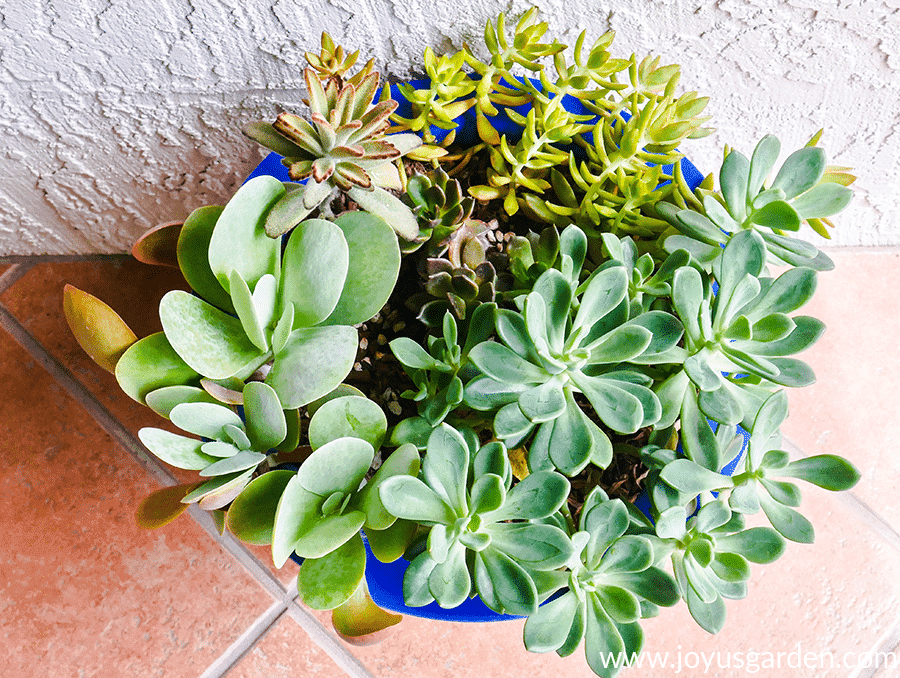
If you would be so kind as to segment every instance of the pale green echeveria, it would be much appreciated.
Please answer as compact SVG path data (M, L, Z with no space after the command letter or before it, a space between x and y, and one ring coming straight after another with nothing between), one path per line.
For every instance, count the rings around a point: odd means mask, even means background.
M368 319L382 307L393 289L399 271L400 253L396 236L383 220L365 212L346 213L333 222L317 219L306 220L292 233L282 254L281 243L267 237L263 228L266 213L285 191L283 184L270 177L258 177L244 184L224 209L202 208L191 215L183 228L178 247L179 264L196 295L178 290L167 293L159 306L164 335L154 335L133 345L117 367L117 376L127 393L142 400L150 390L176 385L196 385L202 378L227 385L247 379L269 362L272 366L264 380L275 389L285 409L296 409L332 391L349 373L356 355L358 337L353 325Z
M472 365L468 361L468 354L475 346L489 339L494 329L495 303L484 303L475 308L467 325L464 342L460 345L459 329L456 320L449 311L444 314L441 336L428 335L427 349L408 337L399 337L391 341L389 346L417 389L404 391L401 396L416 401L419 416L402 421L397 425L392 433L392 443L412 442L420 449L424 449L433 428L439 426L463 400L464 382L472 377Z
M423 139L412 133L385 135L390 114L397 108L397 102L389 100L372 105L379 83L379 74L371 73L355 84L332 78L323 86L313 69L306 68L304 74L309 93L310 121L289 113L281 113L273 125L259 122L246 126L244 133L282 156L293 180L307 179L306 183L283 195L265 219L265 233L274 238L286 233L318 208L322 216L330 216L330 201L342 190L364 210L381 218L406 240L415 240L419 231L417 221L410 208L384 188L400 189L401 183L397 168L391 163L421 145Z
M621 669L607 659L636 656L643 647L643 633L639 620L654 613L657 606L672 606L678 602L679 595L675 580L656 565L658 561L652 540L645 536L628 534L630 522L629 512L620 500L611 500L597 487L586 500L579 523L579 530L571 537L575 548L564 577L556 577L569 588L564 594L543 604L527 620L524 629L525 647L532 652L555 652L564 657L574 653L584 639L587 663L598 676L610 677Z
M804 266L790 269L774 279L763 276L766 253L762 237L754 231L744 231L732 237L712 271L719 290L714 294L711 278L691 267L679 269L673 277L672 303L685 329L683 347L679 349L683 370L676 371L655 389L664 410L658 426L670 427L679 416L690 416L689 408L697 407L709 419L726 425L741 424L748 429L763 402L777 386L801 387L813 383L815 376L807 364L791 356L811 346L824 332L824 323L812 317L789 315L806 303L815 290L816 272Z
M760 234L765 246L766 261L775 265L806 266L820 271L831 270L834 262L812 244L786 235L798 231L803 223L825 219L843 210L852 199L852 191L840 183L825 179L827 164L825 151L810 145L792 153L785 161L768 187L765 182L774 167L780 150L780 142L769 134L758 143L750 160L734 149L726 156L720 171L720 193L703 196L703 213L660 203L656 206L661 215L671 223L679 233L665 239L665 247L670 251L686 249L708 269L721 255L722 246L733 236L749 229Z
M601 233L600 238L603 245L603 251L609 259L619 262L624 266L628 274L628 294L632 308L630 314L634 316L665 304L672 294L672 279L676 271L690 264L690 254L685 250L674 250L658 267L651 253L639 254L638 249L631 237L627 236L620 238L610 233Z
M562 475L546 471L535 472L511 488L512 476L506 450L502 443L493 442L480 447L476 436L470 431L465 435L443 423L430 436L420 478L405 474L388 479L379 488L380 499L387 511L397 517L431 527L426 550L413 559L405 574L403 588L406 604L414 607L426 605L436 600L441 607L452 608L462 603L474 589L488 607L500 613L531 614L536 609L540 594L533 573L557 570L569 561L573 551L568 535L556 526L532 522L555 514L565 501L569 491L569 483Z
M575 396L582 393L602 423L618 433L632 433L659 420L662 411L658 397L650 388L654 380L642 371L641 365L670 362L684 330L675 316L656 310L630 317L627 270L617 262L609 262L598 269L576 289L561 270L551 269L542 274L524 301L522 314L508 309L498 311L495 323L500 342L482 342L468 356L483 374L467 383L464 401L475 410L495 411L494 433L511 447L517 447L533 436L529 449L529 465L532 471L557 468L568 475L575 475L591 462L605 468L612 457L612 445L608 437L581 408Z
M202 401L189 401L174 405L168 413L172 423L187 432L201 437L200 440L156 428L144 428L139 431L139 438L156 457L168 464L179 468L198 471L201 477L209 479L184 496L183 503L198 503L200 507L209 510L217 509L227 505L246 487L255 471L267 458L267 452L278 447L286 439L288 432L287 420L276 392L265 383L253 381L244 385L244 420L227 405Z
M657 550L671 550L671 559L679 592L696 622L709 633L717 633L724 625L726 614L724 599L741 599L747 596L746 582L750 577L750 562L765 564L776 560L784 553L785 542L780 534L768 527L745 528L743 516L732 511L724 499L708 501L695 515L688 518L684 507L672 507L661 513L656 521L656 536L665 544Z
M750 516L762 510L776 531L787 539L802 543L813 543L814 531L811 522L795 509L801 505L801 493L799 487L788 479L801 479L833 492L851 489L861 477L858 471L848 460L836 455L819 455L791 461L789 453L780 449L781 439L779 428L787 416L787 397L783 390L770 395L759 411L752 426L748 454L738 466L733 477L718 476L686 459L675 460L660 472L660 478L678 491L691 495L714 491L727 491L728 504L733 511Z

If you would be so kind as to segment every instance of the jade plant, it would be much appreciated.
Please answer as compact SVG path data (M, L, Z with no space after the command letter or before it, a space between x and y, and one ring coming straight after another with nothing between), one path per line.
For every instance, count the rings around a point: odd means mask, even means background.
M379 637L401 617L378 607L366 573L377 562L409 562L397 583L409 612L426 605L449 611L476 597L497 617L525 615L525 648L567 656L583 645L588 664L601 677L617 673L609 654L629 656L644 647L640 621L681 600L702 629L717 633L726 622L725 600L747 596L751 563L772 563L789 542L810 543L814 537L795 479L832 491L851 489L860 476L849 460L830 454L792 460L778 433L788 413L786 389L811 385L815 375L796 355L816 342L825 326L800 311L833 263L812 245L794 236L807 226L824 237L851 198L849 170L828 165L817 135L775 169L781 145L769 134L748 157L728 147L720 173L701 179L681 153L691 140L707 133L704 96L678 92L679 68L654 58L613 58L611 32L587 46L582 33L570 55L529 9L510 34L503 15L485 27L486 62L471 48L441 57L426 49L423 68L429 79L382 87L371 62L354 71L356 57L324 34L320 53L307 53L308 109L245 126L246 134L281 156L282 174L252 178L223 206L200 207L182 224L170 224L143 235L132 251L141 261L178 267L191 291L170 290L159 305L161 331L140 339L99 299L69 286L64 293L65 314L81 346L133 397L185 432L143 428L140 440L164 463L199 474L196 481L154 492L137 509L140 524L159 528L193 504L242 541L270 546L275 566L299 561L298 592L307 606L332 612L336 630L356 642ZM761 512L772 527L746 527L746 518Z

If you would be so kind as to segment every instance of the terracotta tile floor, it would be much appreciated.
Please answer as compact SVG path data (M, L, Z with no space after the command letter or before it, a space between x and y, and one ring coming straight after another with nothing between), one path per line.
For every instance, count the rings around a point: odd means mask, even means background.
M178 274L125 259L94 258L63 263L36 260L0 267L0 370L5 388L0 396L3 419L0 440L0 674L3 678L158 676L268 678L311 676L475 678L485 676L592 676L580 651L568 659L527 653L521 645L522 621L484 625L450 624L407 618L383 644L361 648L344 645L329 628L327 613L311 613L294 599L296 566L273 570L264 549L246 547L216 532L206 515L190 513L164 529L147 533L134 525L133 510L140 498L182 476L147 457L135 437L139 427L161 424L155 415L122 395L113 378L91 362L72 339L62 317L61 290L66 281L106 299L141 336L158 329L156 306L163 291L178 283ZM900 288L900 250L833 250L837 271L820 276L819 293L804 312L825 320L830 331L805 357L819 374L817 385L790 393L792 413L784 431L801 454L838 453L851 459L865 475L854 492L835 495L810 486L804 492L804 511L818 527L816 545L793 545L776 564L756 567L748 599L729 603L726 628L715 637L698 629L682 605L645 623L648 651L645 666L622 674L655 677L735 676L884 678L900 675L900 655L895 667L867 665L866 652L900 653L900 459L891 427L900 424L900 404L890 378L900 372L900 314L895 290Z

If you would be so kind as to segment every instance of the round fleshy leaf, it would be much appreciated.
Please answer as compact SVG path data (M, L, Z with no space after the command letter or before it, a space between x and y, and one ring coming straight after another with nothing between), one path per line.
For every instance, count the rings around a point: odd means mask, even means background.
M320 558L309 558L305 560L299 570L297 583L299 596L305 605L318 610L331 610L345 603L353 594L363 580L366 561L366 552L361 535L357 534L333 551Z
M143 428L138 431L138 436L141 441L153 454L166 463L177 468L189 470L201 470L214 463L217 459L201 451L203 441L190 438L156 428Z
M221 476L249 469L255 469L266 458L265 454L249 451L241 451L236 454L227 458L218 461L202 470L199 475L205 477Z
M64 289L63 307L66 320L78 343L98 365L109 372L114 373L117 362L128 348L137 342L137 336L110 307L92 295L67 284Z
M236 498L250 480L254 470L249 470L216 477L198 487L182 499L186 503L196 503L205 510L212 510L221 508L227 505Z
M210 242L216 223L224 208L220 206L205 206L193 211L185 222L181 230L177 246L177 255L179 266L186 281L197 294L217 307L229 312L234 310L228 293L219 282L210 267L208 256Z
M115 365L115 376L120 386L126 394L142 404L149 393L163 387L177 385L182 385L198 381L200 375L185 363L172 347L164 334L160 332L141 339L127 349Z
M238 415L231 409L222 405L203 402L199 403L185 403L175 406L170 413L171 422L183 430L205 438L221 440L227 439L223 428L227 425L242 427L243 423Z
M372 552L379 561L386 563L394 562L402 556L412 544L417 532L418 526L417 522L398 519L390 527L383 530L370 529L365 532Z
M324 499L336 492L346 495L357 491L374 458L374 448L366 441L353 437L343 437L327 443L313 452L301 466L297 476L299 484L308 491L316 494Z
M240 540L250 544L267 545L271 543L277 507L282 494L294 473L284 470L275 470L261 475L252 481L234 501L227 512L227 527Z
M284 266L280 289L282 308L292 301L294 308L294 327L310 327L326 319L335 308L342 293L349 265L349 249L341 229L331 222L320 219L308 219L295 228L289 239L284 255Z
M281 241L266 236L263 223L267 212L286 192L282 182L270 176L263 175L254 178L244 183L227 204L219 217L208 246L208 256L210 269L220 284L226 291L230 290L230 275L233 270L237 271L250 288L254 288L264 274L273 274L276 278L280 277Z
M217 403L216 399L203 389L193 386L177 385L160 388L147 394L146 403L154 412L168 419L171 411L176 405L191 402L198 402Z
M170 523L183 513L189 505L182 502L183 498L196 487L197 483L185 484L167 487L155 491L141 501L136 512L136 521L139 526L145 529L156 529Z
M420 468L420 457L415 445L407 443L395 450L382 464L374 476L359 493L358 507L366 514L366 528L374 531L383 530L391 526L396 518L386 510L379 496L378 489L388 478L400 475L417 476Z
M160 304L160 318L166 336L177 353L185 362L202 375L214 379L224 379L251 371L258 366L264 353L250 341L239 319L222 311L187 292L175 290L165 294Z
M284 409L296 409L328 394L338 387L351 370L356 356L358 337L356 330L348 326L329 326L293 330L284 348L277 356L266 381L276 392Z
M394 288L400 268L400 251L396 234L383 219L362 211L344 212L334 223L341 228L349 249L349 266L342 293L336 307L324 322L328 324L356 325L369 319L377 313L386 303Z
M369 442L375 450L379 449L384 439L387 429L387 419L381 408L374 402L365 397L353 396L345 396L330 400L321 406L312 417L309 424L309 440L312 447L316 449L333 440L344 437L355 437Z
M277 568L282 567L294 550L295 545L298 539L312 528L321 517L319 509L325 498L306 490L302 487L294 473L282 492L277 506L272 537L272 550L273 562Z

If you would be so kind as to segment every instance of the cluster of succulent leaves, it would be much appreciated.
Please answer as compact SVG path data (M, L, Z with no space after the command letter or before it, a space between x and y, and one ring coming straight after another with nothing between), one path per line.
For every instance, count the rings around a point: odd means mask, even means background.
M324 34L320 54L307 54L310 119L286 113L244 131L283 157L294 183L263 176L248 181L225 206L199 207L185 222L148 233L133 250L144 261L177 266L192 291L172 290L160 302L161 332L139 339L107 305L68 286L64 312L81 345L128 393L190 436L148 427L139 437L156 457L201 479L153 493L138 510L142 525L159 527L195 503L246 543L270 545L274 563L302 559L297 588L307 605L334 610L334 626L347 637L377 633L400 619L375 607L365 583L366 547L381 561L410 560L402 586L407 605L453 608L474 595L498 613L528 616L523 637L528 650L569 655L583 644L589 666L602 677L619 671L608 657L634 655L644 646L640 621L683 599L700 627L716 633L725 621L725 600L745 597L751 563L768 563L782 555L786 540L810 543L814 528L799 512L798 478L832 491L849 489L860 476L850 463L834 454L791 460L778 434L788 410L784 388L812 384L812 370L795 356L818 340L824 325L796 312L813 296L817 273L832 266L815 247L789 236L805 222L820 234L849 199L850 174L827 163L813 143L789 156L768 185L780 149L776 138L765 136L749 159L729 148L714 192L711 176L692 191L681 174L679 143L704 134L703 97L676 93L679 67L610 56L612 33L600 37L584 56L582 33L570 65L531 9L507 38L503 15L485 28L486 62L468 48L452 56L424 55L429 86L401 85L413 114L400 118L370 63L351 75L356 59ZM386 415L381 406L348 383L360 345L358 330L387 304L412 307L420 322L388 344L409 382L400 396L415 403L415 416ZM610 466L615 454L628 454L645 468L646 514L595 486L574 492L575 480ZM465 149L456 144L457 118L467 112L475 116L479 142ZM762 511L772 526L745 528L745 517ZM408 177L401 156L426 162L426 169ZM493 124L504 117L522 130L508 137ZM492 202L499 220L481 219Z

